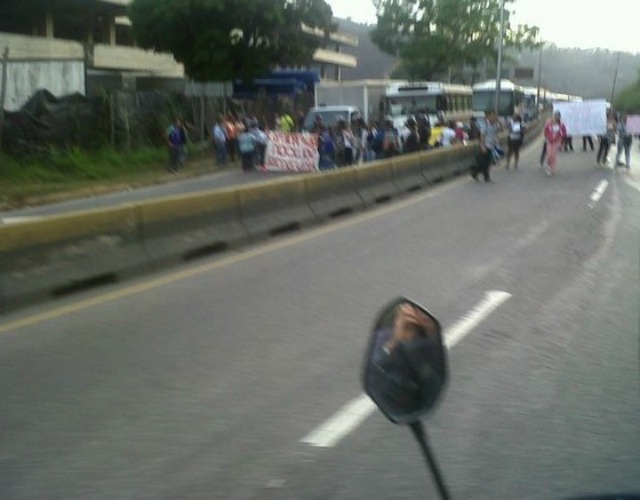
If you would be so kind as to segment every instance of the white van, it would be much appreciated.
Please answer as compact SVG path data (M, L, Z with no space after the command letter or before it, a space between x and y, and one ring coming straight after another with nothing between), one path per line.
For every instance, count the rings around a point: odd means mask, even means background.
M348 123L352 125L363 116L360 111L356 106L336 105L333 106L320 106L311 108L307 113L304 120L303 129L306 131L312 131L317 120L321 120L322 124L328 127L330 126L335 127L340 119L344 119Z

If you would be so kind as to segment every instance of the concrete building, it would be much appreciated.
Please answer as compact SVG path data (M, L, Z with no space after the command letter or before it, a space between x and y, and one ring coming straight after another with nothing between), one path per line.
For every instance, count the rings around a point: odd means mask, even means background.
M8 48L8 57L4 107L9 111L19 109L36 90L45 88L55 95L74 93L93 94L101 89L139 90L153 88L183 90L186 83L184 69L170 54L161 54L136 48L131 33L131 25L126 15L126 9L131 0L1 0L0 5L0 56ZM304 27L308 34L326 39L325 47L315 52L314 61L321 75L328 76L330 67L334 67L333 77L340 80L342 67L354 67L358 64L354 56L341 53L341 45L357 46L358 38L336 32L325 38L324 32Z

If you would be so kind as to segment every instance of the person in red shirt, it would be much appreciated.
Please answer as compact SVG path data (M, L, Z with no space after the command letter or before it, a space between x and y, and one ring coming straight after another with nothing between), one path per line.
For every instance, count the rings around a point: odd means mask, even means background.
M226 140L227 153L231 162L235 162L236 154L237 149L238 151L238 141L237 139L239 131L233 114L229 113L224 122L224 129Z
M560 112L556 111L551 119L548 120L545 126L544 133L547 146L547 164L545 168L545 173L548 175L554 175L555 173L558 152L564 140L567 136L567 131L565 126L561 121L561 116Z

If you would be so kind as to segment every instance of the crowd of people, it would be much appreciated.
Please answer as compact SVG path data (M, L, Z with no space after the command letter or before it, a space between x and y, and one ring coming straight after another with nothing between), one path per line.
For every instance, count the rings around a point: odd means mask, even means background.
M489 168L504 155L507 169L518 168L521 147L524 141L526 126L519 114L502 122L494 112L487 112L483 120L471 116L469 123L440 120L433 127L427 114L410 118L399 131L390 120L366 122L361 118L350 124L342 117L333 125L323 123L321 115L316 116L310 133L317 135L320 170L340 168L425 150L465 143L470 140L480 140L471 174L476 181L481 173L486 182L490 182ZM240 160L243 171L250 171L264 166L269 127L254 116L246 117L231 113L220 116L209 132L218 167L224 167L228 161ZM618 144L614 167L630 169L630 154L633 135L626 131L626 115L608 114L606 133L598 135L597 164L607 164L612 146ZM559 152L574 152L572 137L568 133L558 111L545 123L543 148L540 159L540 166L549 177L555 174ZM186 159L186 145L189 139L186 127L178 117L166 130L166 140L169 147L169 171L176 173L184 166ZM303 131L303 114L295 118L287 113L277 114L272 128L285 133ZM497 134L506 128L508 134L506 155L500 148ZM587 152L587 146L595 152L592 135L584 135L582 139L582 151Z
M361 118L352 123L340 118L334 125L323 123L320 116L316 117L310 133L318 136L319 166L321 170L344 167L433 148L450 146L478 138L480 129L475 117L468 123L441 120L432 127L428 115L422 115L409 119L399 131L390 120L381 122L373 121L367 123ZM271 129L286 133L303 131L303 114L295 118L287 113L277 114L272 127L267 126L265 120L260 121L254 116L246 117L233 113L220 116L209 132L216 163L220 168L239 159L245 172L261 167L264 163L268 138L266 132ZM185 164L188 138L187 129L180 119L176 118L166 131L166 139L169 149L169 171L177 173Z
M479 128L475 118L471 118L470 123L466 125L460 122L442 120L432 127L428 116L422 115L408 119L400 130L394 126L391 120L366 122L361 118L350 124L344 119L338 119L335 125L323 123L322 117L318 115L315 120L311 132L318 135L318 147L320 158L319 166L321 170L345 167L375 160L388 158L402 154L411 153L438 147L445 147L479 138Z
M219 167L224 167L228 160L234 163L239 155L243 171L250 171L260 168L264 163L268 139L267 132L270 128L266 124L265 120L260 121L256 116L245 117L232 113L221 115L213 127L211 133L211 138L215 153L216 162ZM300 119L296 125L296 120L288 113L276 114L274 129L286 133L299 131L301 126Z

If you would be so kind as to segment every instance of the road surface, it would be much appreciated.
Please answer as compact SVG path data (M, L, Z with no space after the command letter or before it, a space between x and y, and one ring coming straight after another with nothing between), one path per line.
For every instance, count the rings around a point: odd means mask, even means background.
M338 222L190 264L177 270L72 296L0 318L0 499L381 499L438 498L410 432L387 421L362 394L360 374L368 333L379 306L398 295L406 295L425 305L441 320L450 346L448 389L436 413L425 422L453 499L544 499L610 492L640 492L640 375L639 370L640 238L640 176L595 167L593 155L578 151L559 156L559 175L548 179L537 166L538 148L526 150L519 171L495 168L491 185L462 178Z

